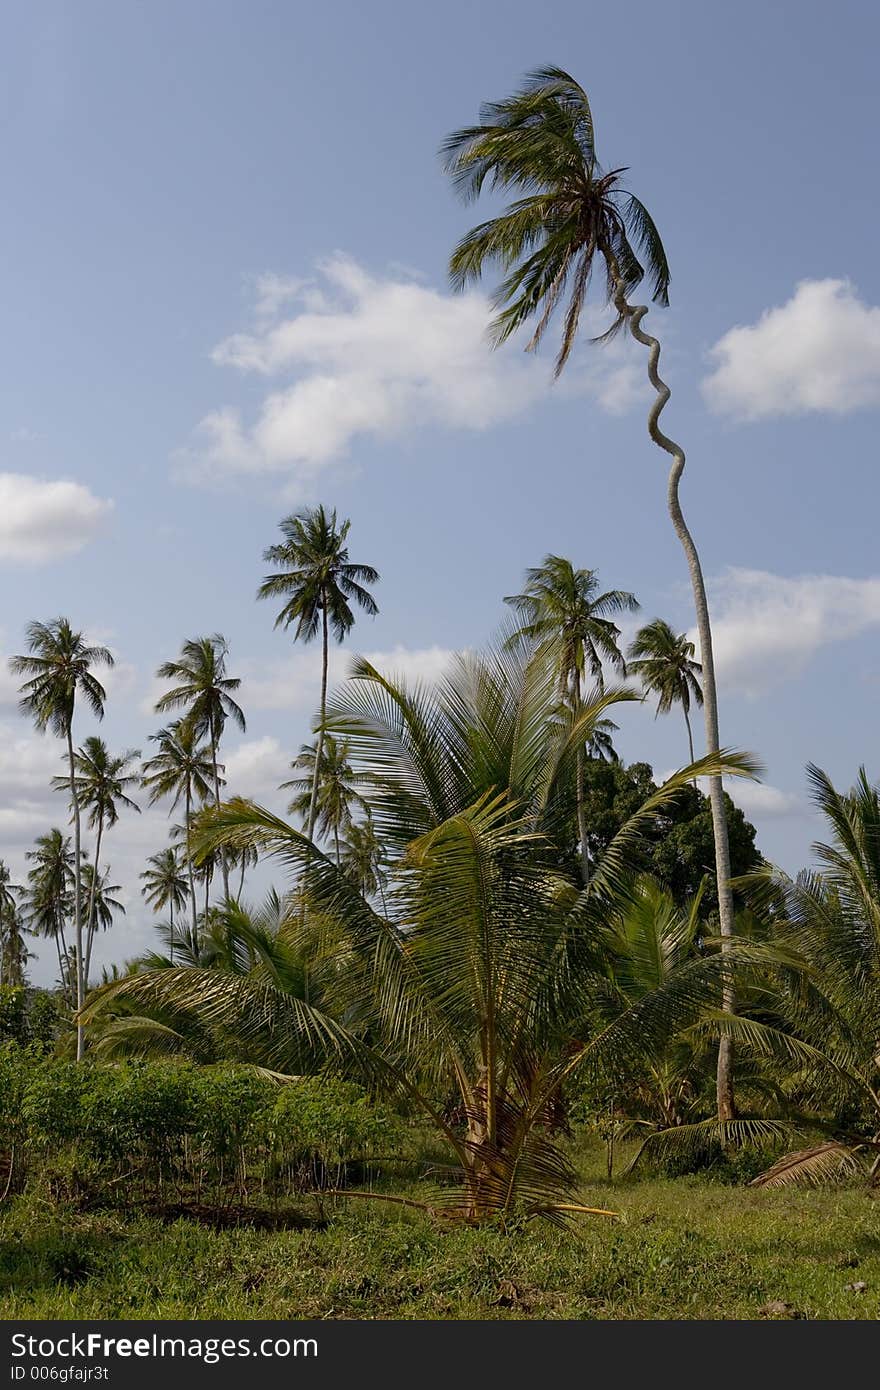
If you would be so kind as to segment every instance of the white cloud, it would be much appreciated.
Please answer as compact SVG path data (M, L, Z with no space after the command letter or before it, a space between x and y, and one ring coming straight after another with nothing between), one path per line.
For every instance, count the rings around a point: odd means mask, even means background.
M113 507L112 501L97 498L83 485L68 481L42 481L22 474L0 473L0 560L38 564L78 552L93 538Z
M401 270L383 277L370 275L350 257L337 254L319 263L317 280L306 282L268 274L255 281L256 313L252 329L230 336L213 351L214 362L273 381L252 422L228 404L202 418L191 446L176 455L181 475L195 481L219 481L238 475L284 475L299 491L308 491L317 473L345 456L356 438L393 438L415 428L484 429L517 418L552 388L549 362L523 354L521 342L491 352L486 335L492 312L488 297L476 291L454 296L429 287ZM617 352L596 358L586 370L571 373L566 390L591 393L605 409L619 414L634 401L635 367Z
M269 663L246 662L241 664L242 681L241 702L244 709L277 710L304 710L310 713L318 707L321 675L321 655L319 645L293 650L289 658ZM413 650L399 644L391 649L365 652L364 657L382 673L401 678L410 683L418 681L432 682L439 677L455 654L452 650L436 646ZM354 654L350 648L334 646L330 648L329 683L331 688L348 678Z
M784 791L769 784L746 781L738 778L726 780L726 789L734 802L738 805L748 818L781 818L808 815L810 810L797 794Z
M715 370L702 382L704 396L711 409L746 420L819 411L842 413L880 404L880 307L865 304L848 281L837 279L801 281L789 302L766 311L755 324L731 328L710 350Z
M226 796L241 796L260 801L277 794L279 783L289 776L290 753L285 753L276 737L267 736L257 739L244 741L231 751L224 751L222 757L225 770L225 787L222 794Z
M725 689L756 697L787 679L798 676L821 647L855 637L880 624L880 578L857 579L827 575L806 575L785 577L762 571L733 568L710 584L714 654L719 683ZM688 635L697 643L694 630Z

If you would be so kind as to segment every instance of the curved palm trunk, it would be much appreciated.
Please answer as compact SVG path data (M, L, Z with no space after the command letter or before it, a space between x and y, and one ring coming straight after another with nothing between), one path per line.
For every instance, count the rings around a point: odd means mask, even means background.
M81 890L81 825L79 801L76 791L75 768L71 724L67 724L67 740L70 787L74 822L74 916L76 967L76 1007L78 1016L84 1004L84 985L83 932ZM78 1061L82 1059L84 1052L84 1032L82 1022L77 1020L77 1044L76 1055Z
M96 838L95 855L87 915L85 966L85 981L87 986L89 977L92 948L95 930L96 897L98 885L98 878L103 830L103 813L99 817Z
M619 282L614 304L626 321L633 339L649 349L648 376L657 396L649 414L648 429L651 440L672 458L668 481L667 500L669 515L686 557L693 591L703 673L704 714L707 752L712 755L720 750L717 699L710 620L705 584L697 549L684 518L679 498L679 484L685 465L685 451L659 429L659 417L671 394L658 372L660 341L641 330L641 321L648 311L648 306L629 306ZM709 777L709 790L713 827L722 953L728 952L734 932L734 917L730 878L730 860L727 824L721 776ZM727 1120L735 1118L733 1079L733 1047L731 1038L722 1038L719 1044L716 1090L718 1119ZM728 973L722 980L722 1008L733 1013L736 1003L733 981Z
M197 947L198 939L197 908L193 866L191 854L191 811L192 805L190 780L187 778L185 800L187 861L191 908L193 940Z
M692 731L687 707L683 707L683 712L687 730L689 749L690 762L693 763L695 758Z
M318 790L323 748L328 670L328 655L329 639L326 594L322 594L322 677L320 707L320 724L316 745L316 753L310 799L307 833L309 839L313 839L316 818Z
M173 964L174 956L174 899L173 894L170 900L170 930L169 959L171 964Z
M219 740L215 728L213 718L211 724L211 748L212 764L215 799L215 804L218 810L221 804L217 757ZM221 871L224 885L224 900L229 901L229 881L228 868L225 847L221 845L220 852Z
M237 896L239 901L242 897L247 865L246 852L243 851L238 892Z

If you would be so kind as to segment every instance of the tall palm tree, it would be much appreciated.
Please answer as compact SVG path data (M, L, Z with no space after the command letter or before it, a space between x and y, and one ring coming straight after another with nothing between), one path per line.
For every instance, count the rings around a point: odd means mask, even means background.
M146 870L139 875L143 882L142 895L154 911L162 911L168 907L170 916L171 957L173 961L175 913L184 908L188 893L188 882L182 871L178 855L174 847L169 847L148 857Z
M315 827L321 836L333 836L337 866L340 862L340 833L351 826L353 809L366 810L366 804L358 789L358 779L350 761L350 749L345 740L326 733L321 746ZM291 764L291 768L302 775L280 784L281 789L293 789L296 793L288 807L288 813L298 815L306 824L310 813L318 746L307 744L301 747L299 755Z
M195 724L182 718L149 737L158 744L158 752L143 764L142 783L150 792L150 805L163 798L171 798L171 810L183 802L187 867L190 891L193 937L198 937L197 911L193 864L191 854L191 827L194 801L205 802L210 798L213 775L222 770L216 763L209 745L200 743Z
M241 680L226 675L227 644L222 634L216 633L211 636L184 641L179 659L163 663L156 672L159 678L178 682L175 686L158 700L154 708L158 714L181 709L194 727L197 738L207 737L210 746L215 804L220 806L220 785L218 759L218 748L227 719L231 719L243 733L246 729L245 715L231 694L240 687ZM228 867L224 856L221 861L225 897L229 897Z
M27 678L20 690L20 711L33 719L39 731L48 729L66 740L74 834L74 895L73 900L76 959L76 1000L78 1012L83 1007L85 989L85 970L81 876L81 819L73 740L73 721L77 694L82 696L91 712L98 720L103 718L106 693L90 668L103 665L111 668L115 661L107 648L88 644L81 632L75 632L66 618L57 618L45 623L31 622L26 630L28 653L10 658L10 671ZM82 1059L84 1048L83 1023L77 1021L77 1059Z
M23 985L25 963L29 954L23 942L19 912L19 899L24 890L22 886L12 882L8 866L0 859L0 984Z
M104 741L96 736L89 736L74 757L76 786L80 809L89 811L88 826L95 831L94 872L90 877L86 916L85 977L88 983L92 946L96 925L96 890L100 883L100 861L104 831L115 826L119 818L119 809L123 807L140 813L140 808L126 793L126 788L140 783L140 775L132 770L132 765L140 756L140 750L128 750L119 756L111 756ZM55 790L67 790L68 779L57 777L52 780Z
M350 519L338 523L335 509L329 512L321 505L285 517L280 524L283 540L264 551L264 562L280 567L264 579L258 591L258 599L281 598L285 601L275 621L275 628L294 626L294 640L310 641L322 632L322 671L319 722L317 730L317 754L314 765L307 828L308 837L313 837L317 813L319 776L326 710L330 630L339 644L344 640L355 622L351 601L373 617L379 608L366 586L379 582L379 572L371 566L350 561L346 542L350 528Z
M57 827L37 839L34 849L26 852L25 857L32 865L27 874L27 882L23 896L23 906L27 927L35 935L54 940L57 950L61 986L71 1006L77 1005L77 981L70 976L68 969L70 959L66 938L65 927L72 910L72 888L74 881L74 857L70 839Z
M453 284L459 288L480 278L487 264L497 262L505 276L495 294L494 341L501 343L530 321L535 325L528 347L536 349L558 309L562 315L562 338L556 361L556 375L562 371L574 345L594 267L604 271L603 301L616 315L609 334L627 326L634 340L649 348L648 377L657 395L647 423L651 440L672 457L667 494L669 515L686 557L694 596L702 665L707 751L712 756L720 750L717 699L708 604L700 559L680 505L679 486L685 463L684 450L659 429L659 416L671 393L658 374L660 343L640 327L649 306L630 304L629 297L648 275L654 303L668 303L669 267L660 236L647 208L621 183L623 168L603 169L597 157L593 117L586 92L569 74L555 66L533 72L518 93L482 108L480 124L453 132L443 144L448 169L463 198L476 200L485 186L517 195L504 212L470 230L453 252L450 267ZM728 953L734 925L727 826L721 778L716 775L709 784L714 836L722 950ZM719 1046L717 1094L719 1120L735 1115L732 1042L726 1037ZM735 1005L732 977L724 985L724 1006L729 1012Z
M626 664L619 646L620 630L608 615L637 610L639 605L633 594L623 590L600 591L596 570L575 569L571 560L548 553L540 567L528 569L523 593L506 597L504 601L516 611L521 624L509 640L541 641L550 638L557 642L560 698L574 707L579 706L582 696L582 684L588 672L600 692L604 689L603 661L607 661L619 674L626 675ZM588 882L589 864L584 798L584 750L579 747L576 758L576 804L583 882Z
M125 906L116 896L121 890L121 885L109 883L110 872L109 868L101 875L92 862L85 862L82 870L83 884L93 899L95 928L104 931L109 930L113 924L115 914L125 914Z
M628 650L630 671L639 677L646 690L657 696L657 714L669 712L676 704L681 706L687 728L690 762L694 761L694 749L689 714L692 699L697 706L703 706L703 692L698 678L702 672L702 667L695 659L695 647L685 634L676 634L668 623L657 617L638 631Z

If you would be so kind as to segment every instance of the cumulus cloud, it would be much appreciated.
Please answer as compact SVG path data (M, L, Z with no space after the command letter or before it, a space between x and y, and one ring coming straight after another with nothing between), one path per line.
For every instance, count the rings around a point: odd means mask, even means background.
M880 307L868 305L859 298L853 285L842 279L804 280L785 304L767 310L755 324L731 328L709 352L715 368L703 382L703 395L712 410L749 421L770 417L820 411L839 414L880 404Z
M23 474L0 473L0 560L38 564L78 552L91 541L112 510L112 501L96 497L83 485L69 481L42 481Z
M256 739L245 740L234 749L222 754L225 771L225 796L241 796L262 802L277 795L279 783L289 777L290 752L285 753L278 739L271 735Z
M880 624L880 578L857 579L827 575L778 576L770 572L733 568L711 583L713 645L719 682L726 689L754 697L801 673L821 647L852 638ZM694 630L688 635L699 645Z
M247 709L270 710L302 710L311 713L318 706L321 674L321 654L318 645L295 650L285 659L269 663L246 662L242 664L241 702ZM455 654L452 650L437 646L411 649L399 644L391 649L365 652L364 657L381 672L413 683L418 681L432 682L442 674ZM346 679L351 668L353 652L345 647L330 647L329 680L331 688Z
M235 334L216 346L212 358L218 365L266 379L267 391L254 419L246 420L240 410L228 404L201 419L190 447L177 452L178 470L192 481L216 481L239 475L284 475L294 487L307 492L317 473L346 455L356 438L390 439L415 428L485 429L517 418L552 388L549 363L524 354L519 343L491 352L486 335L492 312L488 297L478 292L455 295L440 292L400 269L383 277L370 274L351 258L339 253L319 263L317 279L305 282L277 275L261 275L255 283L255 322L249 331ZM566 389L591 393L602 407L616 414L630 407L636 390L633 367L614 354L596 354L588 369L571 373Z
M765 783L749 782L739 778L726 780L726 789L733 800L749 819L762 818L771 818L775 819L809 815L809 808L800 796Z

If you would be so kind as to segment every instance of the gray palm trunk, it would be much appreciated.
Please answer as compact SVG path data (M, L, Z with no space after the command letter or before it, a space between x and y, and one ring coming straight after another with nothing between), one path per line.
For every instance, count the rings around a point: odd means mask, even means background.
M648 429L651 440L672 458L667 487L667 505L673 527L685 553L691 579L700 645L703 679L704 713L707 753L716 755L720 748L716 686L710 620L705 584L697 549L685 521L679 498L679 485L686 461L683 449L659 429L659 417L671 394L658 372L660 341L641 330L641 322L649 306L628 304L620 281L613 303L626 322L633 339L649 349L648 376L657 396L649 414ZM731 951L734 923L728 832L721 776L715 775L708 779L713 828L722 955ZM717 1118L723 1121L735 1118L732 1039L724 1036L719 1043L716 1088ZM734 1012L736 1001L732 977L728 971L722 978L722 1006L726 1012Z
M217 756L219 739L217 735L213 718L211 722L211 749L214 789L215 795L215 804L218 810L221 804ZM228 901L229 897L229 884L228 867L225 848L221 846L220 855L221 869L224 887L224 899Z
M576 799L578 832L580 848L582 881L585 887L589 884L590 875L586 817L584 799L584 757L583 746L579 744L576 753ZM573 685L576 704L580 704L580 673L576 668L573 673Z
M93 872L87 914L85 962L85 980L87 985L89 977L92 947L95 931L95 919L98 878L103 830L103 813L101 813L98 821Z
M321 599L322 609L322 677L320 707L320 721L316 746L316 752L311 789L307 833L309 839L313 839L316 819L319 780L324 738L324 726L326 715L326 702L328 671L328 658L329 640L326 593L322 593Z
M185 797L186 833L187 861L192 919L193 943L197 946L198 938L197 909L193 866L191 851L191 814L192 802L190 781L187 777Z
M76 967L76 978L77 1040L76 1057L79 1062L84 1054L84 1029L79 1017L84 1003L83 933L81 893L81 824L79 800L77 795L71 719L66 731L68 752L69 774L74 826L74 916Z

